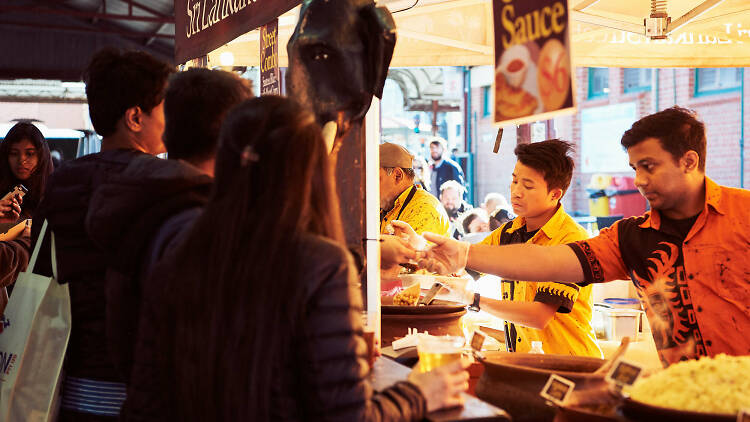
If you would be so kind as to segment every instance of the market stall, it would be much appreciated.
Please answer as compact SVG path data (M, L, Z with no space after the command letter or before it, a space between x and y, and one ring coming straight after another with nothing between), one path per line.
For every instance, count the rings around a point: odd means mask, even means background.
M704 1L700 0L669 0L664 8L672 23L671 31L665 40L652 40L645 36L645 26L643 20L651 15L651 2L647 0L636 0L624 2L618 0L570 1L572 24L573 62L575 66L638 67L750 67L750 56L746 53L750 40L750 4L743 0ZM391 67L415 66L494 65L492 9L492 2L488 0L421 0L417 2L400 0L383 2L393 13L399 37ZM237 65L258 66L259 34L251 30L208 54L210 62L219 64L219 55L226 51L232 52ZM295 26L297 7L279 17L279 37L281 45L285 45ZM280 50L280 65L286 66L286 51ZM685 15L704 4L710 5L707 10L699 9L692 14Z

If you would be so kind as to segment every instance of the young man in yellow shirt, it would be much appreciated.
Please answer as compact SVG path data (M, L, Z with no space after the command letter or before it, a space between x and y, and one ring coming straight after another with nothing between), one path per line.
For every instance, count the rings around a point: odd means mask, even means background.
M592 311L592 295L591 286L582 287L550 281L541 282L502 280L502 301L475 296L475 304L484 310L505 320L506 344L508 351L529 352L534 341L541 341L544 353L602 357L591 325ZM517 243L548 245L564 244L587 239L589 234L564 211L561 200L570 183L574 166L573 159L566 154L572 149L569 143L554 139L541 142L518 145L515 150L517 161L512 175L511 192L511 202L514 212L518 217L492 232L481 244L502 245Z

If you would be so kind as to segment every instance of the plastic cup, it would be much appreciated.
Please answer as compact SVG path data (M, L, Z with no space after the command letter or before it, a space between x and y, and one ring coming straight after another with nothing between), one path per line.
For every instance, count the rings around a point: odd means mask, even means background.
M417 350L419 357L418 368L419 372L428 372L438 367L460 360L464 352L465 338L457 336L437 336L421 335L417 341Z

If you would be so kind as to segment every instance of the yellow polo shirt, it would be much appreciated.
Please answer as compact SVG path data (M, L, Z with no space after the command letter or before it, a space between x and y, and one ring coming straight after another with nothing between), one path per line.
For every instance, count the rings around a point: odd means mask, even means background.
M421 234L426 231L445 236L449 236L449 220L448 216L439 200L429 193L420 187L416 187L416 190L412 198L408 203L404 205L412 187L409 187L397 197L391 210L389 210L381 220L381 226L380 233L385 234L388 223L396 219L406 222L414 229L416 233Z
M591 325L592 313L592 293L591 286L581 287L577 285L554 282L525 282L502 280L502 296L504 300L523 302L561 303L556 313L544 329L540 330L506 322L506 333L511 333L515 327L514 347L516 352L529 352L532 341L541 341L545 353L583 356L602 357L602 353L595 340L595 335ZM537 232L527 243L550 246L588 239L588 233L569 216L561 205L556 212ZM525 218L519 217L492 232L481 244L501 245L501 236L505 225L511 225L506 231L510 234L524 227L526 223Z

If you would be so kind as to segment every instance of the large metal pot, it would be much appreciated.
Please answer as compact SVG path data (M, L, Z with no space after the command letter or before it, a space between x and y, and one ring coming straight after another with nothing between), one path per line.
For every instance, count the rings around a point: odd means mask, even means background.
M479 398L504 409L510 414L515 422L532 421L553 421L555 414L555 408L549 406L539 394L551 374L557 374L572 381L578 385L588 382L595 382L603 377L592 373L604 363L603 359L576 356L495 352L486 352L484 363L484 370L476 388L476 393Z
M428 331L432 335L452 335L463 336L460 319L466 312L464 305L453 305L439 304L426 306L402 306L382 305L381 310L381 334L383 347L389 346L395 338L406 336L408 328L415 328L420 332Z

